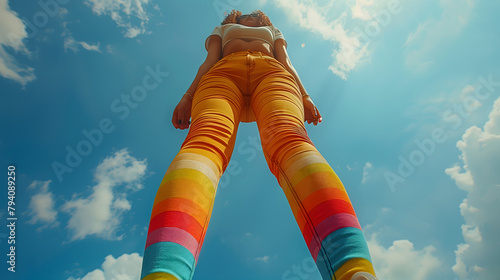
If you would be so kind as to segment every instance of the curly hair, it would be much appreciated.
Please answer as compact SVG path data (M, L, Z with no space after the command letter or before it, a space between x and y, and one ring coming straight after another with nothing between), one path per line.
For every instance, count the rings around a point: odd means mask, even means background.
M239 18L242 14L242 12L234 9L233 8L232 12L225 17L221 24L222 25L230 23L239 23ZM272 26L272 24L269 18L265 13L260 10L257 10L252 12L251 14L258 14L259 22L260 26Z

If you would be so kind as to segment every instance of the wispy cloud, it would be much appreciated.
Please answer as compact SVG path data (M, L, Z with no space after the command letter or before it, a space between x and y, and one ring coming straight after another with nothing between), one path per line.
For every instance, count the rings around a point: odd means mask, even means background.
M329 68L334 74L345 80L350 72L369 60L371 53L369 49L369 45L374 36L369 36L355 27L361 22L362 25L367 25L369 20L371 24L379 25L374 19L381 9L386 7L388 1L358 0L350 7L347 8L333 1L325 5L320 5L317 1L309 0L278 0L274 2L281 8L282 8L292 21L297 22L300 27L304 29L320 35L326 40L331 42L333 51L331 55L333 59L333 61Z
M366 162L364 167L363 169L363 173L362 184L366 183L367 180L369 175L369 172L373 167L372 163L368 162Z
M311 1L293 0L277 0L277 5L285 10L289 17L294 19L294 21L298 21L299 26L307 30L320 35L326 40L331 42L336 48L332 54L334 61L329 68L336 75L343 79L347 79L347 74L359 64L362 58L368 56L368 50L362 46L360 41L355 35L349 34L345 27L344 22L347 18L347 13L345 12L335 19L332 20L328 15L327 9L323 9L316 3ZM351 51L352 48L359 49L358 53Z
M15 12L11 10L7 0L0 0L0 75L5 78L13 80L19 83L23 86L36 79L34 72L34 68L21 65L8 51L9 49L14 51L17 54L22 54L29 57L31 54L23 42L28 36L25 25Z
M266 263L268 263L268 262L270 258L269 256L265 256L261 257L256 257L254 260Z
M369 9L374 4L374 0L357 0L355 5L351 8L351 11L353 18L358 18L366 21L372 19L372 15L370 14Z
M124 36L130 38L134 38L139 35L148 33L147 30L147 25L151 15L147 13L145 7L149 4L150 0L85 0L85 4L92 8L93 13L99 15L107 15L111 17L118 27L125 29ZM156 6L152 8L158 7Z
M69 277L67 280L97 280L110 279L131 280L140 279L141 268L142 264L142 257L137 253L130 254L124 254L116 259L111 255L106 256L105 260L102 264L100 269L96 269L88 273L82 278Z
M438 50L439 46L458 36L464 27L469 21L475 4L475 0L439 0L442 10L441 17L437 19L429 19L419 24L416 30L408 35L405 45L407 52L406 63L408 67L417 71L426 71L434 62L432 58L432 51Z
M69 22L63 22L63 33L60 35L64 37L64 47L65 51L71 50L76 53L80 50L80 47L86 50L91 51L102 52L100 49L100 41L96 44L92 44L82 41L76 41L68 27Z
M38 190L38 193L32 196L28 208L28 216L32 218L27 222L30 224L42 224L42 226L37 230L41 230L47 227L56 227L60 224L58 223L57 218L58 213L55 209L55 201L53 193L49 190L49 186L52 180L44 181L38 181L38 180L31 183L28 189L34 190Z
M58 14L61 18L62 17L66 16L69 12L66 8L61 8L63 7L59 8Z
M71 233L71 241L82 239L89 235L95 235L107 239L122 239L116 233L120 225L123 213L131 209L131 205L126 196L127 193L142 189L141 183L145 176L147 165L146 160L140 161L130 155L126 149L123 149L114 153L115 154L106 158L97 166L94 176L96 183L92 189L92 194L84 198L74 198L63 205L61 210L72 215L67 226ZM121 186L125 186L118 191L117 188Z
M81 42L78 42L83 48L89 51L94 51L101 52L100 47L100 42L97 42L99 43L93 45L83 41L79 41Z
M489 118L482 129L476 126L469 127L456 145L461 152L460 158L463 165L459 165L449 168L445 171L455 182L458 188L467 192L467 196L460 205L460 211L465 221L462 227L462 234L464 238L464 243L458 245L456 252L456 263L453 267L453 271L461 280L470 279L496 279L500 273L500 267L490 260L498 258L500 247L498 240L500 233L500 225L498 221L498 213L500 213L500 205L498 201L500 194L500 174L497 169L500 164L500 119L500 97L495 102Z

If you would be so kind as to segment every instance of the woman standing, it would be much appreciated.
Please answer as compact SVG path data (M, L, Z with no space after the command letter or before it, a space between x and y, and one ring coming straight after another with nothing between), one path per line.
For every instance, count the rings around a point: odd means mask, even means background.
M173 160L164 177L155 198L148 233L142 268L142 279L189 280L193 277L195 267L211 215L218 182L229 163L234 147L237 129L240 122L257 122L264 154L268 165L285 194L311 254L319 269L323 279L362 280L376 280L365 238L353 208L341 181L310 140L305 129L304 121L316 125L322 120L321 115L302 83L287 54L285 37L261 10L244 15L239 11L233 10L206 40L207 56L192 83L174 110L172 122L175 127L181 129L190 129L180 151Z

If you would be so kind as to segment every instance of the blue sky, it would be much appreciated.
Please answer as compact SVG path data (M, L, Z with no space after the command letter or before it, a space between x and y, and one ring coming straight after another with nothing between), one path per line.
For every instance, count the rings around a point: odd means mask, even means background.
M188 131L175 130L169 121L174 107L191 82L205 56L204 39L232 8L247 12L261 8L284 34L293 64L324 118L320 126L308 126L309 136L344 182L368 240L375 267L380 279L442 280L497 279L500 269L494 260L499 260L500 208L500 103L499 2L483 0L430 1L382 0L319 1L309 0L218 0L214 1L42 0L30 6L18 1L0 0L0 158L4 169L0 219L7 226L7 169L10 164L16 167L16 273L7 271L8 227L0 227L1 279L138 279L151 208L158 185ZM220 182L211 222L193 279L320 279L281 189L267 167L259 147L256 124L241 124L231 165Z

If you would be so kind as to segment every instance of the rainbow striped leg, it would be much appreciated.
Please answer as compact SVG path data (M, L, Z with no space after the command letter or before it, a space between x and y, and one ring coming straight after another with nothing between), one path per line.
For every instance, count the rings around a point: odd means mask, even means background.
M310 252L318 267L323 279L343 279L350 280L355 273L361 271L368 272L375 275L371 262L369 251L362 230L350 201L342 183L326 161L317 151L311 149L295 156L288 161L285 168L279 170L279 182L285 193Z
M219 178L217 168L210 159L198 153L184 151L176 156L166 173L155 198L145 249L141 279L146 280L188 280L192 278L198 257L209 221L215 196L217 183Z
M366 241L351 203L342 183L330 166L314 146L307 134L304 124L302 98L294 81L284 73L270 75L260 83L255 92L252 101L252 107L256 115L264 153L271 171L277 179L285 194L311 254L324 280L338 279L350 280L356 272L367 272L375 275Z
M192 125L180 151L176 156L165 174L155 198L149 228L144 255L141 280L190 280L193 276L198 257L210 219L218 182L228 164L233 151L243 99L237 94L233 94L239 89L229 81L218 83L200 83L200 87L193 99L192 116ZM216 86L221 84L225 86L222 88Z

